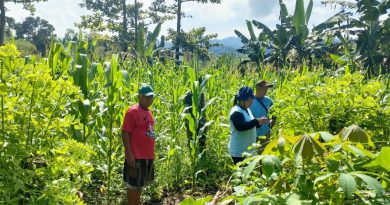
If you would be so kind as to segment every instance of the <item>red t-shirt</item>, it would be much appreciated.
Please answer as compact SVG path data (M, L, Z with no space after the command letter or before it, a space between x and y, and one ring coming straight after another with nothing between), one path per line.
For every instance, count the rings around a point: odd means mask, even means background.
M130 136L130 146L132 154L135 159L154 159L154 147L155 141L154 124L154 120L150 111L141 107L137 104L129 108L126 113L122 127L122 130L127 132Z

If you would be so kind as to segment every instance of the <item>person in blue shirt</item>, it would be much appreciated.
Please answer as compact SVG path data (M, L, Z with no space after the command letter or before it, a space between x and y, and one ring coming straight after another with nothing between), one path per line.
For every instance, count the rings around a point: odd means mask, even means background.
M237 94L236 93L234 106L230 112L229 122L231 134L230 138L229 147L229 152L233 160L234 164L236 164L244 159L243 154L245 152L252 154L255 152L252 150L248 150L248 147L255 143L257 138L256 131L256 127L260 127L265 124L269 122L268 118L258 118L257 120L249 109L253 101L254 96L253 89L245 86L241 88Z
M269 109L272 107L273 103L271 99L267 96L268 89L273 87L273 85L272 84L268 84L265 80L262 80L256 83L256 92L255 97L252 104L251 103L250 109L253 114L255 118L265 118L269 119ZM260 140L261 145L260 152L262 152L265 147L268 143L270 138L270 134L271 128L274 126L276 118L268 122L262 126L261 126L256 129L258 141ZM267 137L265 139L261 139L262 135L263 136Z

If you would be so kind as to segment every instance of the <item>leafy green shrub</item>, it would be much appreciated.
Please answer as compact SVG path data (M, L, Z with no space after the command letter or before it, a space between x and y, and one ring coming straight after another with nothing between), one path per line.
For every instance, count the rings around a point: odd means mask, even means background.
M248 159L241 163L248 165L238 168L233 176L232 185L235 193L223 200L233 199L245 204L255 203L262 204L326 204L330 203L339 204L351 203L380 204L389 203L388 195L390 190L387 185L390 181L387 175L389 168L388 163L383 160L390 156L389 147L383 147L379 154L366 150L373 145L369 136L364 130L355 125L344 129L339 135L333 136L325 132L306 134L300 137L290 136L283 136L270 142L262 154Z
M81 144L71 139L69 126L79 124L79 120L69 113L71 104L79 99L79 90L68 81L63 79L53 80L49 70L45 63L40 62L25 64L25 59L19 57L19 53L14 45L7 45L0 48L1 78L1 113L0 152L0 197L1 203L11 204L26 203L36 204L81 203L80 199L76 193L82 185L88 183L89 173L93 170L89 161L93 153L89 145Z
M16 41L15 39L15 44L18 49L19 50L21 51L21 55L22 57L32 55L39 55L39 53L35 45L28 41L24 39L17 39Z
M389 106L386 100L388 95L385 82L381 80L371 79L366 80L362 74L358 73L346 73L338 76L334 75L328 75L322 76L322 70L312 73L307 73L297 74L292 76L279 83L280 87L274 92L273 97L276 100L274 110L280 120L280 128L282 128L284 133L293 134L321 131L328 131L334 134L338 133L342 127L351 124L357 124L368 131L372 133L375 140L382 140L389 137L390 129L390 122L386 119L390 118Z

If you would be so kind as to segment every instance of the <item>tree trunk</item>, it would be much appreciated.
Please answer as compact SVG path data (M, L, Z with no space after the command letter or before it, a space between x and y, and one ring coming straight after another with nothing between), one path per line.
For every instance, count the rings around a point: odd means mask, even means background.
M4 0L0 0L0 10L1 14L0 19L0 45L4 45L5 26L5 5Z
M176 49L175 56L176 64L179 64L180 56L180 44L181 28L181 10L182 0L177 0L178 7L177 16L177 26L176 43Z
M126 52L128 47L127 44L128 35L127 30L128 26L127 21L127 15L126 0L122 0L122 11L123 15L122 30L122 43L121 41L122 47L122 51L125 52Z
M135 32L135 42L137 42L138 36L138 7L137 0L134 0L135 12L134 16Z

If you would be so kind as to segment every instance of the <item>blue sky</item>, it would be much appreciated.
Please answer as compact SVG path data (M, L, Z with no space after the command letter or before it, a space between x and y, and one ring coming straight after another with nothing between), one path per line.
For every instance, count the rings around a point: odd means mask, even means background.
M191 2L184 3L183 9L186 14L192 16L192 18L185 18L182 23L184 31L192 28L204 26L207 28L207 33L217 33L219 38L223 38L231 36L235 36L234 29L236 29L246 33L246 25L245 20L257 20L274 29L276 23L279 22L279 9L278 0L222 0L222 4L202 4ZM67 28L74 28L74 23L80 21L80 16L90 12L78 6L81 0L49 0L46 2L36 3L36 11L35 16L39 16L49 21L56 28L55 33L60 36L63 36ZM312 15L309 22L309 26L317 25L330 17L338 11L338 9L333 9L329 6L322 5L319 0L314 0L314 5ZM18 21L22 21L26 17L30 15L27 11L23 10L21 5L16 5L13 3L6 3L7 10L7 16L13 17ZM169 28L175 28L175 21L163 23L162 34ZM289 13L293 13L295 0L285 0ZM152 0L138 0L144 3L145 6L149 5ZM134 0L128 0L128 3L132 3ZM306 5L309 0L305 0Z

